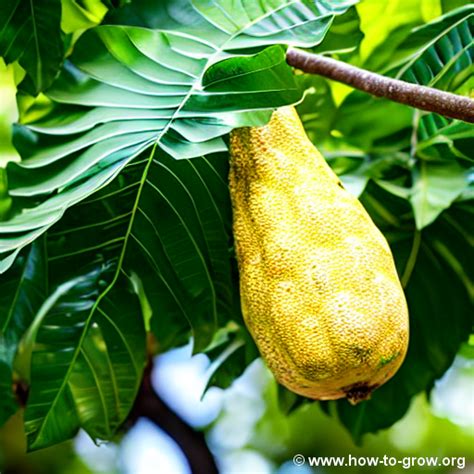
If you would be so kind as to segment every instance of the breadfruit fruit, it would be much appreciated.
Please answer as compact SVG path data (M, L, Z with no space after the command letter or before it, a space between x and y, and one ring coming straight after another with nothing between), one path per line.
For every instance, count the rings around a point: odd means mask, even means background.
M262 356L278 381L290 390L306 397L323 400L346 398L353 403L369 398L372 391L393 376L400 366L406 354L409 333L407 305L388 244L359 201L348 192L306 135L294 107L284 107L276 110L267 126L235 129L231 134L230 190L233 208L233 230L240 277L241 305L245 322Z

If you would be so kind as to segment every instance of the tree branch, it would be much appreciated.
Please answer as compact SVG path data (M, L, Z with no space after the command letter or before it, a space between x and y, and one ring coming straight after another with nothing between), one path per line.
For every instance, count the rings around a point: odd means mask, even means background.
M193 474L217 474L218 472L214 458L207 445L203 433L196 431L186 423L167 406L154 389L150 378L152 368L151 361L144 374L144 378L132 412L129 417L128 424L134 423L140 417L145 417L171 437L179 446L186 458Z
M462 120L467 122L474 123L474 101L468 97L446 92L436 89L386 77L379 74L373 73L331 58L291 48L287 52L286 58L288 64L305 72L320 75L348 85L376 96L385 98L420 109L440 114L448 117Z

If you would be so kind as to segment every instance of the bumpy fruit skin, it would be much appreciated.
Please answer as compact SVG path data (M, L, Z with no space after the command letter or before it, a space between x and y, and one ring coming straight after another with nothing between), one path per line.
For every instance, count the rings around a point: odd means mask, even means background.
M388 244L359 201L345 190L337 177L307 137L295 109L290 106L276 110L267 126L236 129L231 133L231 158L230 185L234 220L233 227L239 268L242 309L245 321L264 359L278 381L292 391L310 398L326 400L346 397L353 403L368 398L371 392L394 375L404 359L408 342L408 315L406 303Z

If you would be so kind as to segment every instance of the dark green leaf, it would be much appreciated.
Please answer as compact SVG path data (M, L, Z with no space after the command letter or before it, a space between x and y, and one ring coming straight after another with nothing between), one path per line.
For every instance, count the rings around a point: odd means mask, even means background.
M0 394L1 398L0 407L0 426L4 424L18 409L18 405L14 397L12 375L11 367L3 361L3 357L0 352ZM3 344L1 336L0 337L0 351Z
M4 169L0 167L0 221L5 220L9 213L12 201L8 194L8 186L6 177L6 173Z
M303 102L298 105L297 110L300 117L311 140L315 143L322 144L328 137L332 129L337 110L328 81L317 75L304 74L296 77L299 87L305 91L305 96Z
M394 102L373 97L358 91L354 91L342 103L334 119L334 129L340 132L349 143L369 152L381 152L394 151L409 146L413 112L410 108Z
M241 320L239 325L232 321L227 326L220 329L215 333L214 339L209 347L205 351L211 360L211 364L207 372L207 387L212 386L217 386L223 388L228 388L234 381L238 377L242 374L244 369L254 360L259 356L258 350L253 340ZM238 299L238 292L236 296Z
M63 57L63 46L60 32L61 6L60 0L2 0L0 7L0 57L4 58L7 64L19 60L20 65L26 70L27 75L20 87L31 94L35 95L47 88L52 82L56 76Z
M32 322L48 291L44 247L43 243L39 240L21 254L8 274L0 276L0 370L2 374L0 381L0 425L17 409L16 405L13 401L12 385L13 381L13 364L20 340L28 327Z
M110 439L129 413L140 383L145 362L145 332L138 299L132 292L132 286L125 276L119 277L113 291L99 293L110 279L113 268L109 263L96 264L94 269L60 285L43 304L23 341L24 351L33 350L31 362L30 391L25 416L25 426L30 450L39 449L64 440L74 435L80 427L84 428L93 439Z
M472 152L474 144L474 125L459 121L454 121L445 125L442 123L436 124L432 128L433 122L437 119L440 123L439 117L432 114L420 118L419 137L416 149L417 155L425 160L443 161L447 157L452 157L464 161L473 162Z

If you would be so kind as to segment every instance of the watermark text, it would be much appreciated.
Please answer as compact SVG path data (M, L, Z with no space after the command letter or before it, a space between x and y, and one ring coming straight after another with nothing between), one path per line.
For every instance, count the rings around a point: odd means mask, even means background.
M380 467L380 466L389 467L401 466L404 469L410 469L414 467L454 467L458 469L464 469L466 462L465 457L431 457L427 456L423 457L417 456L406 456L400 458L388 455L380 456L371 456L359 457L350 455L346 456L329 457L319 456L305 456L301 454L296 454L293 458L294 465L299 466L306 464L312 467Z

